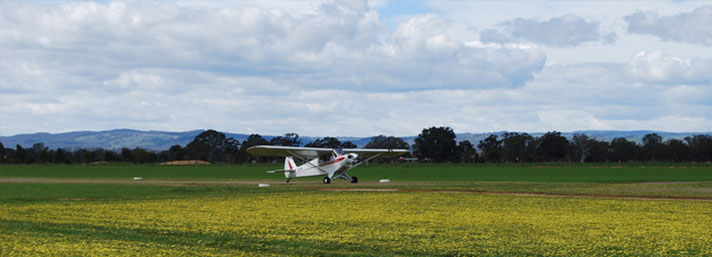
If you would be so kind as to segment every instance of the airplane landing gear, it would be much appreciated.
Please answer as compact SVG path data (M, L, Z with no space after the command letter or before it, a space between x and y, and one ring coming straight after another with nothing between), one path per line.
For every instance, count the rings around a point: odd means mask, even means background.
M324 177L323 182L325 184L329 184L331 183L331 179L327 176L328 177Z
M349 182L354 183L358 183L358 178L354 176L352 178L351 176L351 181Z
M291 179L292 178L287 178L286 183L289 183Z

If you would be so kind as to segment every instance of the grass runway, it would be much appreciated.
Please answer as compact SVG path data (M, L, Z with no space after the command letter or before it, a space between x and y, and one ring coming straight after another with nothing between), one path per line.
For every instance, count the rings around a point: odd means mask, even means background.
M548 167L432 165L374 165L352 171L365 183L352 184L337 180L332 185L322 185L319 178L293 180L297 183L285 184L279 175L262 174L275 166L201 166L175 167L126 165L74 166L0 166L0 243L0 256L146 256L540 256L712 256L712 167L671 168L667 167ZM392 184L375 183L379 178L391 178ZM257 183L272 183L270 188L257 188ZM144 176L143 181L131 181L132 176Z

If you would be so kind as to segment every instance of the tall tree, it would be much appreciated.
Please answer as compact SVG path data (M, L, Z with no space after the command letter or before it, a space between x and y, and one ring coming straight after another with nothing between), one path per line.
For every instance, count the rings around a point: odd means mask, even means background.
M453 130L448 127L430 127L432 128L423 129L421 133L414 139L414 150L416 157L423 159L427 158L435 162L454 161L456 157L457 149L457 144L455 140L456 136Z
M136 163L148 163L153 161L152 158L151 154L148 150L141 148L136 147L132 152L135 159Z
M502 157L506 162L525 162L530 160L531 158L530 146L533 141L533 137L525 133L521 134L513 132L503 133L502 145L501 149Z
M188 144L185 149L185 155L190 158L202 160L210 162L221 162L232 161L232 157L239 147L239 143L234 138L228 138L222 133L211 129L201 133L195 137L193 141Z
M223 153L224 158L227 163L236 163L239 159L240 142L232 137L231 137L224 140Z
M363 148L374 149L409 149L409 144L402 139L394 136L379 135L379 136L372 137L370 141Z
M689 153L689 148L687 144L680 140L676 139L669 139L666 143L662 152L666 155L664 157L667 161L676 162L681 162L690 160Z
M283 146L300 146L301 144L301 140L299 139L299 135L296 133L286 133L282 136L275 137L270 140L270 144L272 145Z
M28 158L27 157L27 152L21 145L17 144L16 147L15 155L15 159L20 163L26 163Z
M622 137L618 137L613 139L610 144L610 148L611 160L620 162L621 161L633 161L637 159L639 148L637 144Z
M183 160L184 158L184 149L180 146L182 145L174 145L169 148L167 157L167 161Z
M121 153L122 161L127 162L134 162L134 159L132 151L128 148L125 147L121 149Z
M642 147L643 155L643 159L646 161L659 161L664 153L664 146L662 141L663 139L661 136L655 133L647 134L642 138L643 145Z
M459 161L465 163L472 163L476 161L477 153L473 144L468 140L464 140L458 143Z
M609 150L610 146L609 142L602 141L598 141L594 139L590 139L591 144L588 156L584 161L591 162L606 162L610 161L610 154Z
M58 149L55 151L54 159L54 163L57 164L65 163L66 162L66 158L64 149L60 148L56 148Z
M699 162L708 161L712 161L712 135L707 135L702 134L696 135L686 137L685 140L690 148L691 154L690 158L695 161L701 161Z
M501 160L502 141L498 139L498 135L492 134L486 138L480 141L477 147L482 151L483 159L488 162L500 162Z
M343 142L340 147L343 149L347 149L355 148L359 147L350 141L345 141L347 142Z
M573 136L571 150L572 158L574 161L578 161L582 163L586 161L591 154L591 151L595 142L595 140L589 138L587 135L583 134L575 133Z
M569 143L567 139L560 134L562 133L555 131L551 131L553 132L548 132L539 139L539 143L536 149L535 156L536 161L553 162L563 161L569 151Z
M322 138L317 138L316 140L305 145L307 147L315 147L334 148L339 148L341 147L341 143L337 138L331 137L326 137Z
M268 145L269 143L268 141L258 134L250 134L247 139L243 141L240 147L240 151L239 160L241 162L262 161L268 159L265 157L261 157L249 155L246 150L250 147L258 145Z
M0 141L0 163L5 163L7 159L6 152L4 145Z

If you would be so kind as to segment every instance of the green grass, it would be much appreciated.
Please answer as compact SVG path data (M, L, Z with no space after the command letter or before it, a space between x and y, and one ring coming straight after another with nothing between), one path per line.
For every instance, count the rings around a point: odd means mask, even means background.
M577 165L569 166L497 165L396 164L382 164L380 165L363 165L349 172L353 176L358 176L361 181L376 181L383 178L399 181L505 181L532 182L604 182L611 183L634 182L698 181L712 181L712 166L698 165L672 168L668 166L651 165L641 166L585 166ZM283 174L266 174L265 170L279 169L282 165L221 165L177 166L109 164L107 165L3 165L0 169L0 177L38 177L61 178L129 178L138 176L148 179L195 179L218 180L230 179L239 180L284 180ZM316 178L301 178L298 180L321 180Z
M57 256L368 256L683 256L709 256L712 252L712 222L709 218L710 203L699 201L651 201L607 199L533 197L417 192L324 192L308 190L297 192L273 192L280 188L248 189L243 192L236 192L223 196L206 196L169 199L83 200L65 200L42 202L0 202L0 256L52 255Z
M575 165L476 165L365 165L350 172L365 182L374 182L382 178L390 178L393 184L367 183L351 184L338 179L331 185L320 184L320 177L297 179L300 183L284 184L282 174L265 174L265 170L276 169L282 165L238 165L174 166L110 164L102 165L0 165L0 232L0 255L72 255L77 256L174 255L214 255L381 256L422 255L426 256L479 255L485 256L606 255L633 256L712 255L710 247L709 201L604 199L569 197L544 197L470 194L466 192L508 192L587 195L698 198L712 199L712 167L701 165L671 168L663 165L594 167ZM327 192L314 189L355 188L395 188L401 192ZM45 183L2 183L23 177L47 179ZM272 183L270 188L257 188L261 181ZM136 182L130 179L136 175L147 179ZM230 185L218 185L224 181L236 182ZM637 183L687 181L682 183ZM448 190L462 193L431 192Z
M154 199L182 198L191 197L201 197L209 195L227 195L260 192L249 187L243 186L167 186L145 185L103 184L48 184L26 183L6 183L0 185L0 202L56 201L110 200L131 200ZM284 188L281 190L273 190L274 192L289 190L289 188Z

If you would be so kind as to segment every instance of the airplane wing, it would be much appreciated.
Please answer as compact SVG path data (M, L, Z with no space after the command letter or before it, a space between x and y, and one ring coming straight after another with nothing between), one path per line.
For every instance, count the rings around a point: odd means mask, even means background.
M378 155L377 157L386 158L398 156L404 154L409 153L409 150L405 149L343 149L344 153L355 153L359 154L359 157L366 159L370 157Z
M321 156L330 154L334 150L331 148L303 147L282 146L262 145L256 145L258 146L253 146L247 149L247 153L258 156L283 157L292 156L305 158ZM375 156L385 158L398 156L410 152L405 149L342 149L344 153L357 153L362 158L367 158Z
M256 145L258 146L253 146L247 149L247 153L258 156L283 157L292 156L296 157L300 157L304 159L314 157L331 154L334 149L328 148L304 147L278 146L263 145Z

